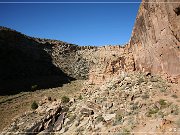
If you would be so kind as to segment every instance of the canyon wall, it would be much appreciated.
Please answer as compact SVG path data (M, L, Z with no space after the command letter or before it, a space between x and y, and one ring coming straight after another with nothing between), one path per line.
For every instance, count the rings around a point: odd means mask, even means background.
M19 89L20 91L25 89L30 90L33 86L33 90L36 89L48 88L60 86L64 83L68 82L73 79L89 79L89 82L98 84L109 79L114 76L119 74L122 71L133 71L135 66L132 53L129 53L128 50L123 47L119 46L104 46L100 47L88 46L80 46L56 40L44 39L36 38L27 36L19 32L4 27L0 27L0 56L1 60L0 75L1 77L0 82L1 86L0 89L2 93L7 94L15 89ZM14 91L15 93L18 91Z
M132 53L128 52L129 51L125 48L117 45L118 46L105 46L99 47L95 49L92 49L88 51L82 51L80 52L84 58L86 58L91 64L90 63L89 78L89 83L92 84L100 84L106 81L107 81L113 77L117 76L123 72L128 72L133 71L135 70L134 59Z
M178 82L180 77L180 22L180 3L176 0L177 3L172 3L172 0L158 2L154 1L143 0L140 6L132 33L132 35L129 43L123 47L118 45L116 46L104 46L100 47L88 46L79 46L74 44L70 44L62 41L36 38L27 36L19 32L4 27L0 27L0 58L1 62L0 71L0 83L1 85L0 90L25 88L29 89L34 85L40 88L55 87L64 82L68 82L73 79L89 79L89 83L93 83L98 84L123 72L139 71L144 72L149 72L153 74L158 74L173 82ZM43 86L46 84L50 86Z
M24 35L16 31L12 30L2 27L0 27L0 83L0 89L1 95L12 94L19 93L17 92L23 91L21 90L26 91L45 88L50 88L55 87L62 86L62 84L70 82L73 78L70 77L66 74L59 68L54 65L53 65L51 56L47 51L47 50L51 50L52 46L49 44L45 45L34 40L34 39Z
M150 0L143 0L140 6L134 27L132 34L129 45L126 46L129 50L133 52L135 63L135 67L137 71L147 72L151 72L153 74L159 74L176 83L180 77L180 20L180 4L178 0L164 0L159 3L158 4L158 0L148 1Z
M0 87L1 95L14 94L23 91L30 91L38 89L58 87L65 83L69 83L72 79L88 79L89 67L90 63L77 52L80 51L86 51L96 47L81 46L83 47L56 40L44 39L30 37L11 29L3 27L0 27L0 63L1 61L0 70Z
M158 2L158 0L151 1L143 0L140 6L132 33L132 35L129 43L123 47L121 46L111 46L99 47L93 50L85 51L82 56L92 62L91 66L89 73L89 82L92 83L98 84L111 78L114 77L120 73L125 72L139 71L159 75L172 82L178 83L180 78L180 24L180 3L176 0L163 0Z
M83 53L81 52L88 52L92 49L97 47L85 46L79 46L71 44L61 43L57 43L53 45L51 52L52 61L54 65L62 70L63 72L76 79L88 79L88 75L90 68L91 64L90 59L88 59L82 55Z

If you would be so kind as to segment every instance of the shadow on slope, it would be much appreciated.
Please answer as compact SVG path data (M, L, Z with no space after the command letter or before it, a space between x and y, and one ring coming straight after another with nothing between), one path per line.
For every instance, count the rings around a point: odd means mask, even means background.
M16 94L22 91L33 91L39 89L51 88L56 87L62 86L63 84L68 83L72 80L75 80L64 73L58 68L53 65L51 56L44 50L48 50L51 51L51 45L45 45L37 42L30 38L15 31L9 30L0 29L0 95L7 95Z

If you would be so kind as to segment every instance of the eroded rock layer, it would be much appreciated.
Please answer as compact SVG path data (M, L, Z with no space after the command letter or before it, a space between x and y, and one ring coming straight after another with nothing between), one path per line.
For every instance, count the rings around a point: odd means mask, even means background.
M180 4L178 0L163 0L159 3L155 0L151 1L147 0L143 0L140 6L135 25L133 30L132 35L130 42L129 49L133 51L135 62L136 70L145 72L147 71L156 74L163 74L167 78L173 81L177 81L180 76L180 22L180 18L179 14L180 10Z

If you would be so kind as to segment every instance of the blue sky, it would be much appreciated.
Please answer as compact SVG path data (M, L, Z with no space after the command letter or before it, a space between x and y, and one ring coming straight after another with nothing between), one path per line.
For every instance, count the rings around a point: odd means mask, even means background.
M30 36L44 38L55 39L60 40L79 45L94 45L98 46L103 45L116 45L123 44L128 42L130 38L132 30L140 3L130 3L100 4L95 3L91 4L56 4L32 4L16 4L4 4L0 3L0 25L8 27L14 29L23 33ZM132 1L134 0L123 0L126 2L140 2L140 0ZM97 0L100 2L106 2L109 0ZM83 0L69 0L70 2L77 1L81 1ZM112 0L115 2L121 2L123 1L117 0ZM8 0L11 1L18 1L16 0ZM1 3L4 0L0 0ZM59 0L53 0L54 2ZM17 0L22 1L24 0ZM32 0L30 1L36 1Z

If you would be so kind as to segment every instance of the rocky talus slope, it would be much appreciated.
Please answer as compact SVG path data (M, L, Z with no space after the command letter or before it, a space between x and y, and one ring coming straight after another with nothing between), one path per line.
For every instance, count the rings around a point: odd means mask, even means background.
M50 133L59 134L119 134L117 133L126 134L134 133L132 134L147 133L152 134L156 133L165 134L165 133L172 134L178 134L180 131L180 114L179 101L180 93L178 93L171 88L171 85L159 77L137 73L130 73L123 72L116 77L100 85L87 84L85 81L85 86L77 96L72 99L67 103L63 103L60 101L56 101L46 98L41 101L37 110L23 114L21 117L16 118L12 124L7 128L6 128L2 134L15 133L22 133L27 134L29 133L40 134Z

